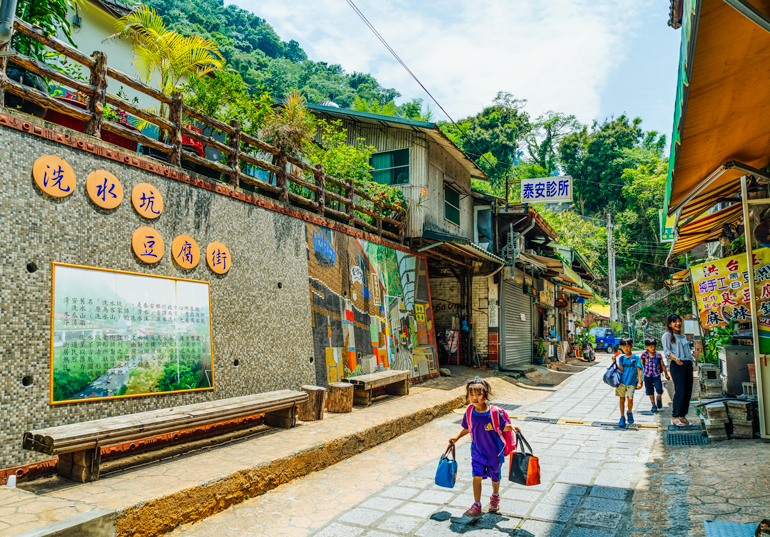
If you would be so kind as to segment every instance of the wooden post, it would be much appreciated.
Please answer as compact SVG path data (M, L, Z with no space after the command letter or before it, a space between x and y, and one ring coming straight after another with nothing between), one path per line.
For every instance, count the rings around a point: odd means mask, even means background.
M355 192L354 181L352 177L348 180L347 197L350 201L347 208L347 213L349 225L354 225L355 214L354 207L354 198Z
M277 167L279 168L279 172L277 175L277 186L281 188L281 200L288 203L288 181L286 171L287 159L285 154L282 150L277 156Z
M304 391L307 392L309 397L307 402L302 404L298 405L298 418L303 421L317 421L323 419L323 409L326 389L318 386L305 385L300 388Z
M316 198L317 208L320 215L323 216L325 212L325 173L322 165L319 164L316 169L314 173L316 186L317 186Z
M183 103L182 94L177 91L172 93L172 101L169 112L169 120L174 124L174 128L171 130L169 142L173 147L168 157L168 162L174 166L181 167L182 135L183 124L182 119Z
M381 240L382 237L382 227L383 227L381 214L376 217L377 223L378 235ZM377 212L377 208L375 208L375 212Z
M234 128L234 133L229 136L229 145L232 151L232 152L228 157L228 165L233 170L230 175L229 184L236 187L239 186L240 166L241 125L240 122L236 120L230 120L230 126Z
M327 402L327 411L334 413L346 413L352 411L354 391L354 385L346 382L340 383L329 383L329 392Z
M265 424L269 426L283 428L291 428L296 426L297 414L297 405L293 405L292 407L265 413Z
M91 69L90 78L90 84L92 89L92 93L89 97L88 109L92 116L90 120L85 124L84 133L92 136L99 137L102 124L104 120L103 115L108 84L107 77L107 58L106 54L100 51L95 51L92 55L95 61L95 66Z
M7 82L6 70L7 62L7 57L2 56L4 57L0 57L0 108L5 107L5 89ZM9 49L10 45L10 41L4 45L0 47L0 51L5 51Z
M61 454L60 453L56 467L57 474L74 481L83 483L97 480L99 478L101 457L101 450L97 445L93 448L85 450Z

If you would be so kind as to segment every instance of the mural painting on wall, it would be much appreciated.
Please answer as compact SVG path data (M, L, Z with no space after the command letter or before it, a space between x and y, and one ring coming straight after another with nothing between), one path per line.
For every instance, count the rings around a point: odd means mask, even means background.
M306 224L306 241L308 252L308 270L317 383L322 386L353 374L366 374L385 369L409 370L414 378L436 372L435 337L425 262L423 258L318 226Z
M51 327L51 404L188 391L214 389L209 284L205 282L139 274L54 263L53 268L53 304Z

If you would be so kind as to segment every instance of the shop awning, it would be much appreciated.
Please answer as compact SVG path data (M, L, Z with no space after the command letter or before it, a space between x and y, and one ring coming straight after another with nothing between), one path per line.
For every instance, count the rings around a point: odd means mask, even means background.
M709 215L704 216L688 222L678 228L677 234L666 259L666 265L679 256L702 244L718 240L722 234L724 224L733 224L742 221L742 206L739 202L731 206Z
M448 261L455 261L462 265L467 266L468 261L488 261L496 264L503 265L507 264L506 260L492 253L466 238L442 232L429 231L424 231L423 237L429 244L417 250L429 256L434 255ZM425 244L421 239L420 244Z
M670 292L686 284L690 281L690 271L691 270L687 269L676 273L672 275L670 279L665 281L665 286Z
M519 256L519 261L532 266L541 270L548 271L548 272L555 271L561 272L564 266L563 262L559 260L536 255L532 254L522 253Z
M561 285L561 289L565 292L567 292L575 295L580 296L587 298L592 298L593 296L591 293L585 290L570 286L566 285Z
M735 192L739 189L738 179L749 172L753 175L770 161L770 69L770 32L756 21L770 16L770 0L752 0L757 13L753 20L723 0L684 0L679 72L672 143L664 207L666 213L672 215L681 209L682 217L702 214L722 198Z

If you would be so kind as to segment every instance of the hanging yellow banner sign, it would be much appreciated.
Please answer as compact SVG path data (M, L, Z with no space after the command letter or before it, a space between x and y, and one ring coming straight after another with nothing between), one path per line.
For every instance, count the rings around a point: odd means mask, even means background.
M702 326L708 330L728 325L731 320L740 323L749 322L754 309L751 305L749 287L749 279L745 254L738 255L690 267L695 296ZM765 348L770 349L770 248L762 248L753 252L755 291L759 315L758 320L761 352L769 352Z

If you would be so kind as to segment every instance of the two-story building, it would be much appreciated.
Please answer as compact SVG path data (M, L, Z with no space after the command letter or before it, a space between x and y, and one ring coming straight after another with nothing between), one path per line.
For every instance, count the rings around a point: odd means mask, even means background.
M484 172L433 123L406 119L339 108L331 102L323 105L309 104L308 108L318 117L331 121L341 120L350 144L354 144L360 139L377 150L371 160L373 179L379 183L396 186L404 193L409 202L406 241L411 248L426 255L440 362L465 365L480 364L487 361L487 334L489 322L487 313L479 310L479 299L488 301L488 291L479 284L502 267L506 262L486 246L477 244L475 205L471 185L471 178L489 180Z

